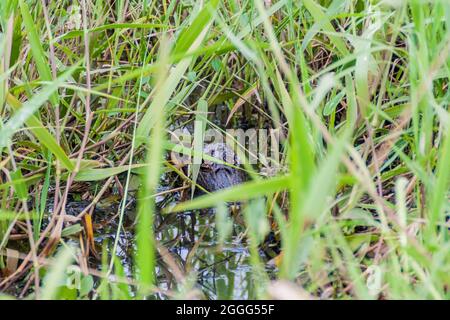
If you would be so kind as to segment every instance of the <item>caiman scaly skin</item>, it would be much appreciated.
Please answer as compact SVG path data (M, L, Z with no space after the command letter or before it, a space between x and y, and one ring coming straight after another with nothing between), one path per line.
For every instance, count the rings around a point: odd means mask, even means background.
M199 172L197 183L208 191L213 192L217 190L223 189L242 183L246 180L246 176L243 170L235 168L240 166L241 163L239 159L232 149L226 143L213 143L205 145L203 153L205 154L227 163L227 164L219 163L204 159L201 165ZM230 165L236 166L234 167L228 165Z

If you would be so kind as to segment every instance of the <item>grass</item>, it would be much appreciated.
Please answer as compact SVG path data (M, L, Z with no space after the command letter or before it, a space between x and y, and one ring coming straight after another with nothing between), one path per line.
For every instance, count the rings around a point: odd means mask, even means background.
M243 229L238 238L248 250L252 276L248 298L277 297L279 286L287 296L329 299L449 299L450 272L449 195L450 171L449 81L450 75L450 4L447 0L421 1L295 1L283 0L137 1L133 0L67 1L8 0L0 2L0 296L37 299L141 299L147 297L186 298L198 291L197 269L178 265L170 251L170 239L158 239L153 231L158 217L213 207L218 209L214 230L219 248L231 240L231 219L238 219ZM267 176L263 159L245 167L252 180L232 188L192 198L194 191L189 191L185 201L161 207L157 201L164 174L183 183L173 186L172 194L197 182L198 167L186 175L170 158L170 141L173 131L195 123L193 150L184 150L200 160L206 129L218 126L213 114L219 105L228 110L227 129L250 125L259 128L278 128L283 135L280 146L281 159ZM96 235L92 222L93 209L103 198L119 194L121 201L114 215L114 240L95 247ZM133 190L138 188L132 271L125 270L118 257L118 238L124 230L126 207ZM69 218L67 207L71 197L88 199L90 204L69 227L64 221ZM269 233L280 241L279 253L271 262L261 254ZM241 201L242 210L230 218L225 202ZM174 280L167 290L159 272L164 264ZM200 243L194 243L192 256Z

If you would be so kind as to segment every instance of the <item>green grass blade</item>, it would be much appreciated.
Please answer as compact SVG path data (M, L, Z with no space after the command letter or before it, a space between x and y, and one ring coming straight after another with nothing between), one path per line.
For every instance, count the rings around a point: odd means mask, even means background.
M36 64L41 80L45 81L49 81L53 80L52 75L50 68L49 63L45 55L42 43L37 32L36 23L34 22L27 4L24 0L19 0L19 4L22 17L25 28L30 45L31 51ZM53 105L58 105L58 94L52 93L49 98Z
M170 209L168 209L168 212L176 212L213 207L221 202L229 202L246 200L280 191L287 188L290 181L290 176L283 176L279 177L276 177L265 180L252 181L213 193L196 198L190 201L181 203Z

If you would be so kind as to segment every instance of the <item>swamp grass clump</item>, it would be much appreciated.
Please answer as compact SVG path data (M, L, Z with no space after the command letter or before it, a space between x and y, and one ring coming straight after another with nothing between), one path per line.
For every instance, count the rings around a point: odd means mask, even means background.
M229 297L335 299L449 299L450 278L449 188L450 170L449 80L450 76L450 3L444 0L424 1L279 0L141 1L135 0L97 1L7 0L0 3L0 298L49 299L114 299L226 297L201 287L204 259L198 255L207 247L214 266L225 262L230 269L246 263L250 270L246 295ZM200 162L213 160L203 154L208 129L214 129L237 146L249 181L228 188L195 196ZM268 149L277 150L277 158L252 149L250 142L226 133L228 128L278 133L279 139L268 141ZM182 255L174 254L181 237L174 230L161 231L159 222L195 223L206 222L193 236ZM239 279L230 279L225 268L218 268L217 280L228 276L228 282L220 282L222 292L231 292ZM238 243L246 253L238 262L225 255L228 247ZM130 265L123 265L121 240L127 234ZM187 170L172 156L175 151L193 161ZM189 132L193 142L184 146L175 132ZM99 238L99 230L107 226L108 236ZM99 223L99 207L104 215Z

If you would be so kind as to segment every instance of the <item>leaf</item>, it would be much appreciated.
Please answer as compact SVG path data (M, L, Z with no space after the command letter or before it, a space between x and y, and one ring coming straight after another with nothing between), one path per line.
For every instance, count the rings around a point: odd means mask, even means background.
M34 175L29 177L18 179L12 182L8 182L1 184L0 185L0 190L4 190L9 188L12 186L14 186L14 183L18 183L33 182L38 180L44 175L42 174L36 174Z
M342 99L345 94L345 91L343 91L333 97L332 99L327 102L323 110L323 115L325 116L329 116L332 114L336 107Z
M257 245L261 244L261 243L270 230L269 223L266 217L266 202L263 197L258 199L250 201L244 212L245 220L251 234L251 238L255 240Z
M169 212L177 212L212 207L221 202L227 202L245 200L273 193L288 188L290 179L290 176L286 175L287 176L275 177L270 179L253 181L235 186L219 191L193 199L193 200L181 203L172 208L167 210Z
M112 286L113 290L113 300L129 300L132 298L130 294L130 290L129 286L125 283L120 283L115 284ZM119 278L125 278L126 276L124 268L121 261L118 256L113 256L114 266L115 266L116 276Z
M207 101L202 99L198 103L195 123L194 130L194 144L193 142L194 151L192 169L192 183L191 192L192 198L194 195L195 187L203 157L202 156L204 141L205 134L207 123L207 118L208 106Z
M61 233L61 237L67 237L76 234L81 233L79 232L83 231L83 227L79 224L76 224L72 225L63 229Z
M218 236L218 242L220 245L224 245L225 241L228 239L232 232L233 227L233 223L231 218L229 216L226 204L222 202L221 202L217 205L216 209L215 220L215 225L217 230Z
M436 223L444 222L446 218L445 206L448 205L448 197L450 181L450 125L447 126L447 131L443 139L438 160L436 167L436 177L432 188L430 188L429 195L429 209L428 214L429 224L427 232L432 233L435 229ZM443 227L442 230L446 230Z
M16 63L20 54L20 50L22 45L22 37L21 26L22 20L19 15L15 20L14 23L14 29L12 43L10 60L9 65L12 66Z
M94 286L94 281L92 276L91 275L87 275L82 277L79 291L79 295L82 297L87 296L92 290Z
M310 218L316 219L326 207L328 198L333 197L334 195L334 191L336 187L338 179L332 179L329 177L336 177L340 163L340 159L344 151L344 143L346 140L345 136L336 139L336 143L332 146L330 146L330 150L327 157L321 162L318 168L318 171L310 186L302 206L302 211Z
M236 102L231 110L226 122L227 126L229 122L236 111L249 100L251 96L257 93L259 87L258 83L255 83L255 84L248 88Z
M58 298L58 294L61 284L67 276L66 271L67 268L73 260L74 254L72 247L62 247L58 253L43 281L42 296L40 297L44 300L52 300Z
M146 164L135 164L130 166L128 165L121 166L108 168L88 168L80 170L75 177L74 181L94 181L103 180L121 173L128 171L131 166L132 169L137 168L141 168L146 166Z
M11 178L14 185L14 188L20 200L26 200L28 197L27 187L24 181L23 180L23 176L20 168L17 169L17 170L11 173Z
M19 0L19 5L25 28L30 44L31 51L36 64L36 67L42 80L47 81L53 80L51 70L43 49L41 41L37 32L37 25L33 20L28 6L23 0ZM54 105L58 105L58 95L53 92L50 96L51 103Z

